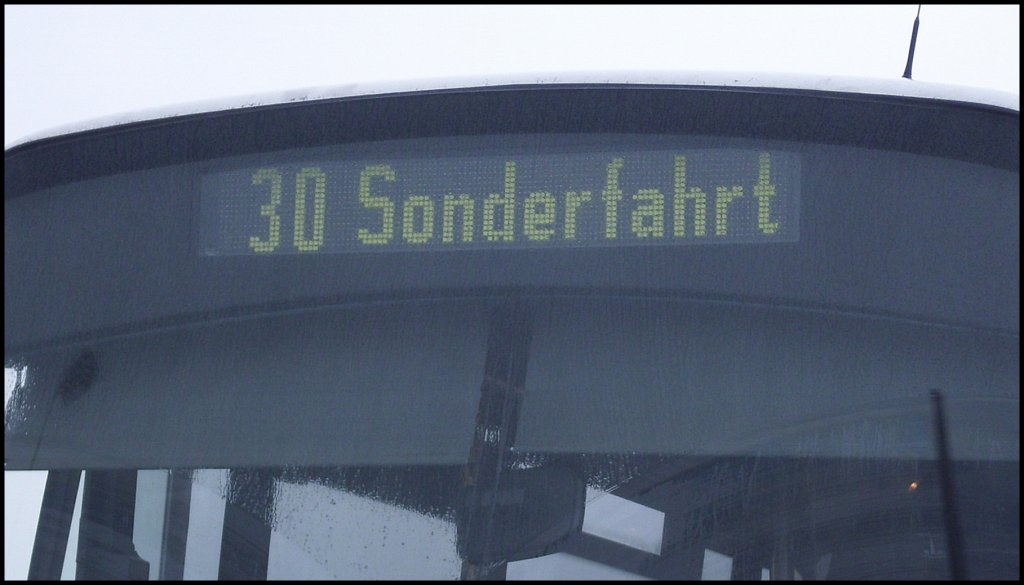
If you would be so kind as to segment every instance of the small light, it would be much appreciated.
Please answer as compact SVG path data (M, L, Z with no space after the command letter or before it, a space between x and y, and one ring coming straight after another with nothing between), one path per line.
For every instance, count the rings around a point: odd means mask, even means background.
M908 491L911 492L915 491L919 486L919 484L917 481L913 481L909 484L908 489Z

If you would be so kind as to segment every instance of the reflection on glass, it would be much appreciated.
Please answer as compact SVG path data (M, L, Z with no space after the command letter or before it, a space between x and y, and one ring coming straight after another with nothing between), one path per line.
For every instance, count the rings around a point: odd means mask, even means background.
M1019 570L1019 445L1016 369L1019 342L1004 335L880 319L681 300L538 298L511 312L474 304L465 314L453 306L421 312L402 309L293 316L190 333L191 347L172 339L113 341L96 349L96 382L67 400L52 383L82 352L72 351L37 357L30 382L16 387L7 419L8 465L29 469L33 460L97 460L115 450L122 468L93 467L56 477L80 477L73 491L44 501L42 517L73 516L37 535L36 551L59 550L58 576L293 579L611 578L703 580L949 578L948 527L928 387L944 387L957 491L966 562L973 577L1014 578ZM415 349L446 321L458 322L462 346ZM256 332L288 335L288 369L271 363L283 354L271 336L233 345ZM234 460L238 466L152 466L162 459L182 463L196 458ZM243 377L224 378L217 363L229 358L252 369ZM373 326L379 338L372 353L351 341ZM330 363L321 347L329 341L342 345ZM104 427L122 420L135 434L114 433ZM486 539L478 546L460 545L460 536ZM299 323L316 335L288 334ZM248 423L230 426L232 408Z

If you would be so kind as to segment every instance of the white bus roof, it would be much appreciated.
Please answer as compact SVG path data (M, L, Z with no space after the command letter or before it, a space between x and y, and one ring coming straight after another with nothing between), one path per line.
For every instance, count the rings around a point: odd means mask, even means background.
M651 85L689 87L714 87L809 91L919 98L984 105L1019 112L1019 95L1001 91L916 81L902 78L886 79L745 72L577 72L573 73L549 73L532 76L512 75L431 79L349 84L207 100L185 104L147 109L63 125L24 137L5 147L5 149L38 140L62 135L138 122L244 108L340 98L404 93L513 86L551 85Z

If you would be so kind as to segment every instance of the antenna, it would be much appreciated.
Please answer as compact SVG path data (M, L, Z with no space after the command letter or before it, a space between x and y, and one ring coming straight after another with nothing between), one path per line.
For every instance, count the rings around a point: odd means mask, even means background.
M917 14L914 21L910 45L908 58L903 76L902 78L911 79L912 69L917 36L919 25L919 18L921 6L919 3Z

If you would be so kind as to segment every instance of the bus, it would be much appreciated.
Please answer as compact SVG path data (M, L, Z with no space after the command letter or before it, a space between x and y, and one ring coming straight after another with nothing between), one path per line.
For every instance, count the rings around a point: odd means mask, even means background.
M1020 579L1019 357L1020 191L1019 97L901 80L680 74L675 76L595 75L345 88L147 114L38 137L5 150L4 360L17 383L5 406L5 477L46 472L35 528L4 536L31 543L28 579L986 579Z

